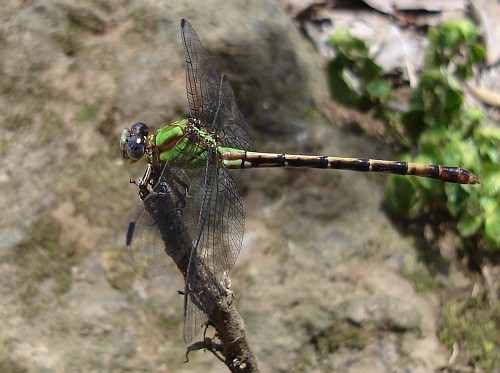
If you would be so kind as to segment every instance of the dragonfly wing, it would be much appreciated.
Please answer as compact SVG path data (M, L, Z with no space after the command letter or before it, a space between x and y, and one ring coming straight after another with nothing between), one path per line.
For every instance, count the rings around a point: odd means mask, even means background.
M210 269L198 255L198 251L204 252L210 249L206 246L207 242L200 240L201 232L203 228L203 221L201 217L207 214L203 209L208 208L208 204L204 204L207 178L206 172L210 172L207 162L206 168L183 169L189 180L189 187L187 191L186 204L182 211L182 218L191 233L192 243L192 248L185 280L183 318L183 331L185 343L189 343L206 324L215 304L218 292L207 291L207 287L216 288L217 281ZM178 172L176 169L171 171Z
M186 343L190 343L196 336L207 324L209 315L203 310L194 303L190 295L184 299L188 301L184 306L183 338Z
M183 19L181 25L181 32L185 55L187 95L191 117L199 119L205 128L216 135L222 146L246 150L255 150L248 134L244 118L236 102L233 90L226 75L220 76L215 69L212 59L191 25Z
M244 213L243 202L234 182L228 171L224 167L214 168L213 177L206 184L206 194L200 216L200 236L196 252L198 257L216 278L218 285L225 283L241 249L244 231Z
M150 278L158 276L170 271L174 263L171 259L178 260L187 254L184 252L179 252L178 246L173 243L163 239L165 233L161 225L175 218L176 213L174 209L162 209L161 206L165 205L165 199L172 197L166 195L150 194L136 209L132 215L127 229L126 248L126 253L129 263L134 270L146 278Z
M248 134L246 123L243 115L237 105L233 90L226 75L221 78L221 92L219 112L215 120L215 125L217 128L217 139L223 147L228 147L250 151L256 151Z
M190 110L190 116L200 120L203 125L212 124L218 110L220 89L220 78L215 68L211 58L208 52L201 42L198 36L192 27L184 18L181 22L181 35L184 48L185 57L186 79L187 97Z
M215 297L225 292L229 276L241 249L244 230L244 212L242 199L231 176L225 168L219 166L214 152L207 161L205 176L202 187L195 198L199 207L199 219L193 243L194 249L190 258L188 272L186 278L186 289L190 296L185 299L185 324L184 336L187 341L192 340L205 321L189 302L194 303L194 307L202 303L205 316L209 316L216 301ZM201 291L208 283L211 288L209 294Z
M160 181L154 189L161 190L162 179L168 191L165 195L173 197L177 194L183 195L182 203L177 203L176 215L181 223L173 230L167 224L159 229L163 233L162 240L166 242L166 246L175 246L170 244L170 240L176 240L178 229L184 229L184 237L188 237L190 242L182 245L190 251L185 253L188 259L187 272L185 276L184 307L184 337L186 342L190 342L206 323L212 311L219 292L217 281L210 268L197 254L198 249L204 252L211 250L206 240L200 241L201 233L205 222L203 218L211 213L204 210L211 207L205 197L211 197L207 193L207 181L210 188L212 184L208 180L214 177L216 155L205 153L205 155L199 154L198 140L195 134L191 137L187 136L179 141L176 149L172 150L172 155L167 161L159 176ZM156 195L152 193L147 197ZM209 292L207 288L214 289Z
M171 266L172 262L165 253L164 248L164 244L161 238L160 233L156 224L142 204L137 207L132 216L127 229L127 240L126 253L130 266L138 273L146 278L150 278L158 276L168 271Z
M191 144L183 149L167 162L168 172L172 174L184 172L189 182L185 206L182 210L182 218L192 236L192 244L185 284L184 317L184 340L189 343L207 321L215 304L216 298L225 288L229 274L241 249L244 225L243 203L234 183L226 169L220 166L215 149L206 153L205 168L198 166L190 167L190 163L200 155L190 151L198 147L196 139L190 138ZM220 77L215 68L210 55L189 23L182 19L181 24L181 35L184 48L186 65L186 88L191 117L198 119L206 132L214 135L220 145L253 151L253 146L247 132L244 119L236 103L233 91L226 77ZM211 288L208 292L207 285Z

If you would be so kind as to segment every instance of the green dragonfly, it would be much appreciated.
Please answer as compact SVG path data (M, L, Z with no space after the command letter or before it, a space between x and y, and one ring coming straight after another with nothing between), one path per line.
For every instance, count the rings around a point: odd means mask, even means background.
M187 98L189 106L189 117L169 124L151 134L146 124L138 123L123 131L120 144L123 157L133 162L146 155L148 162L144 176L136 182L142 201L134 213L128 227L126 242L128 259L132 267L145 277L153 277L167 272L172 263L186 262L183 317L185 342L190 342L207 322L219 295L228 291L230 273L240 252L244 231L244 213L242 199L228 170L258 167L298 167L339 169L368 172L379 172L426 177L454 183L478 184L477 177L469 171L456 167L417 164L403 161L392 161L355 158L280 154L256 152L249 137L244 118L237 105L232 88L226 76L220 76L216 71L211 58L193 28L186 20L181 20L181 34L185 57ZM208 282L213 292L207 293L202 290Z

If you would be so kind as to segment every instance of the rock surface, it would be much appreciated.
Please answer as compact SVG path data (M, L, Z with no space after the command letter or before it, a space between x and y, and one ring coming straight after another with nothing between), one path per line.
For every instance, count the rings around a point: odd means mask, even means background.
M2 125L0 191L0 370L17 372L120 371L173 372L222 371L221 363L208 354L192 353L188 364L184 364L185 350L181 335L181 277L176 273L149 281L138 277L127 265L123 251L128 214L139 200L136 189L128 181L141 175L145 164L128 165L120 159L118 140L122 129L140 119L156 128L187 114L183 56L179 34L179 19L187 17L213 55L220 70L228 73L258 150L384 158L390 154L375 142L341 132L318 113L314 102L326 101L325 74L321 60L279 7L270 0L147 2L74 0L28 2L8 0L0 4L0 121ZM449 352L437 342L436 327L439 301L433 292L419 293L403 274L418 272L419 265L412 239L403 238L381 209L383 176L313 170L251 170L233 173L246 205L246 231L242 252L231 277L236 300L262 371L355 372L429 372L446 363Z

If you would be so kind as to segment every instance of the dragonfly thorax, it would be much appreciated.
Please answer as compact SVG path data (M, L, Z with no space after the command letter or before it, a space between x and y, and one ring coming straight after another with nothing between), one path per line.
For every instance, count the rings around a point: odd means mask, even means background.
M198 120L193 118L179 120L159 129L156 134L154 140L154 149L160 161L164 162L170 159L187 159L184 154L191 154L189 164L194 167L201 166L207 156L207 152L216 150L216 141L213 135L205 131Z

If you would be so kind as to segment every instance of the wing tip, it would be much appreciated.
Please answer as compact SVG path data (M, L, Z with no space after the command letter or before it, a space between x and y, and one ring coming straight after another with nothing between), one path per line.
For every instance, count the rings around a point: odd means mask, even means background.
M131 221L128 226L127 230L126 239L126 245L129 246L131 245L132 241L136 226L136 222L132 221Z

